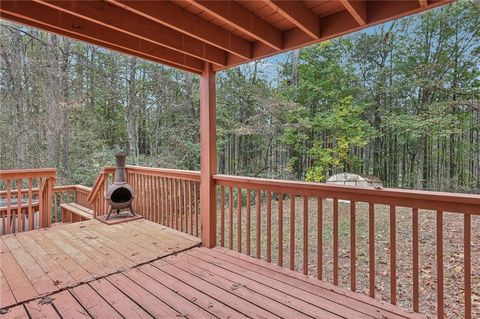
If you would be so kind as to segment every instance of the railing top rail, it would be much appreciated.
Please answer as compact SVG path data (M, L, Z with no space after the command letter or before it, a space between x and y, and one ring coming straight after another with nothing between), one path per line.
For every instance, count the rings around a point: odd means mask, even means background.
M91 189L93 188L82 185L74 185L76 191L81 192L89 193L93 190Z
M236 186L248 189L257 190L264 190L281 193L293 193L297 195L310 196L315 196L359 201L390 205L456 212L474 214L480 214L480 195L425 191L386 188L378 189L363 187L356 187L296 181L290 181L223 175L214 175L214 179L217 185L230 186Z
M5 179L20 178L25 178L48 177L56 177L56 172L58 171L54 168L39 168L35 169L26 169L4 170L0 170L0 179L5 180Z
M54 192L75 191L82 191L88 193L91 191L91 188L89 187L77 184L78 185L67 185L55 186L53 189Z
M200 181L200 171L183 170L171 169L136 166L126 165L127 173L150 175L155 176L159 176L175 178L196 181Z

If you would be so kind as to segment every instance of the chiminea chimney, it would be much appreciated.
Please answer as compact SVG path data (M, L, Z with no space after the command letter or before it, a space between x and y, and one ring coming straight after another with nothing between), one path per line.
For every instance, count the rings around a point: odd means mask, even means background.
M115 153L116 161L116 168L114 182L108 188L105 194L105 197L110 206L106 219L108 220L113 210L116 210L118 214L121 209L128 208L133 216L135 216L132 206L132 202L134 198L135 194L133 189L126 181L126 174L125 167L126 153L121 152L116 154Z

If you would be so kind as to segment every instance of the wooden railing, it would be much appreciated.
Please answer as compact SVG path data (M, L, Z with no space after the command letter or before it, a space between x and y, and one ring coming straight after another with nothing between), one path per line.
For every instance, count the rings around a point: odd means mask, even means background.
M115 168L110 166L102 169L97 178L91 190L86 199L87 205L83 205L92 209L94 218L98 216L105 215L108 210L108 206L105 197L105 192L107 189L108 185L112 183L114 178Z
M215 175L214 179L219 197L217 223L217 241L219 245L310 275L356 291L367 293L374 298L389 299L392 304L400 304L417 312L436 313L439 318L444 318L445 304L461 304L462 317L467 318L478 315L480 310L472 311L472 290L477 289L476 294L480 293L480 279L477 272L472 288L472 223L476 229L474 233L477 237L480 226L480 196L474 195L391 189L374 189L310 183ZM449 295L444 294L446 278L449 282ZM480 250L476 244L476 259L478 263ZM448 251L448 272L444 266ZM452 265L452 258L456 258L456 264ZM449 241L444 240L447 233ZM464 297L455 300L459 295Z
M126 166L127 177L127 181L133 188L135 192L135 197L133 203L133 207L136 214L140 215L149 220L181 231L198 237L201 232L199 213L199 193L200 173L196 171L191 171L155 168L132 166ZM106 190L109 184L114 180L115 167L107 167L102 170L97 179L87 200L93 210L95 217L106 214L108 210L108 206L104 196Z
M7 234L40 228L48 227L51 223L51 214L52 204L51 199L56 176L56 169L48 168L44 169L0 170L0 217L1 223L0 234Z
M201 233L201 221L199 217L199 195L200 173L196 171L166 169L131 166L127 166L127 178L128 182L134 189L136 193L134 201L134 209L136 213L141 215L146 219L178 230L198 237Z

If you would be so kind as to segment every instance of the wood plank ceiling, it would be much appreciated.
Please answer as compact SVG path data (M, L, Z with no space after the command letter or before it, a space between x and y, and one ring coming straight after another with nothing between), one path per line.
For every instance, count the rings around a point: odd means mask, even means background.
M188 0L164 1L108 0L82 1L34 0L1 0L0 5L0 18L6 19L111 49L196 73L202 73L206 61L213 64L213 69L217 71L282 52L306 46L404 16L420 12L454 0L326 0L284 1L271 0L239 1L210 1Z

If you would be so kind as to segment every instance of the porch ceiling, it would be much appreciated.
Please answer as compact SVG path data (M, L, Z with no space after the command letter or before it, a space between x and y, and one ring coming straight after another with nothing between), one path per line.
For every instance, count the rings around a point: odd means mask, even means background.
M453 1L449 0L322 0L288 1L265 0L261 1L204 1L192 0L158 1L107 0L99 1L3 0L0 4L0 18L32 26L62 35L195 73L202 73L206 61L213 64L213 70L217 71L289 50L302 47L362 29L373 25L416 13Z

